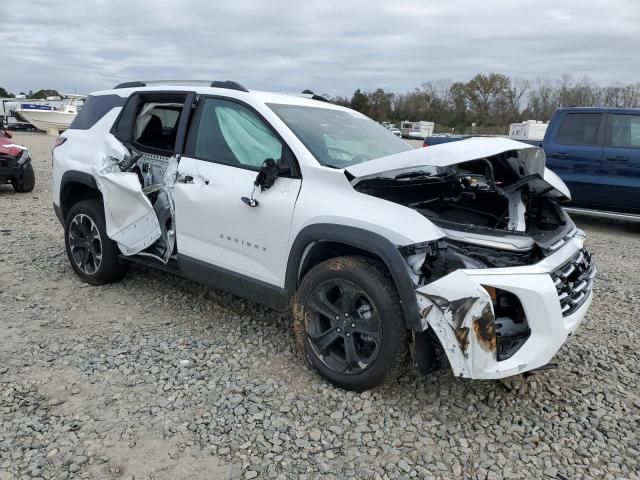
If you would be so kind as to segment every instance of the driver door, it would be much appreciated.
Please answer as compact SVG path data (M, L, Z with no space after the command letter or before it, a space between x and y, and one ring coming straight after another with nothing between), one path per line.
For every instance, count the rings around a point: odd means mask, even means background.
M279 287L284 286L290 230L293 211L301 184L301 178L291 173L295 171L294 158L287 146L269 125L251 108L237 101L216 97L203 97L198 105L183 156L179 162L178 179L174 191L176 214L176 235L179 258L203 262L217 269ZM290 164L290 173L279 176L272 187L262 192L257 187L254 196L258 203L254 208L241 199L251 197L254 182L262 164L269 158Z

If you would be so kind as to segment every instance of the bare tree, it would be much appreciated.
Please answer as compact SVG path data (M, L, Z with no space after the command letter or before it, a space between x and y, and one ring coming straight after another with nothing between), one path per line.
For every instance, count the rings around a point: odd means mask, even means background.
M418 88L405 93L395 93L381 89L370 91L357 90L351 98L335 97L333 102L351 107L379 121L426 120L435 122L437 130L448 131L454 126L457 132L470 129L471 122L476 122L482 131L495 133L504 130L508 123L524 119L549 120L558 107L575 106L640 107L640 82L629 84L600 85L586 76L576 80L571 74L565 74L556 79L538 78L533 82L517 77L511 78L498 73L479 73L467 82L427 81Z

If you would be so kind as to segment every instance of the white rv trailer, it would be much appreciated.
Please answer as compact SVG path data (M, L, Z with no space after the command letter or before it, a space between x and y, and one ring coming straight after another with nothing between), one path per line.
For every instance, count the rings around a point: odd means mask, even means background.
M413 122L407 121L403 121L400 128L403 138L416 139L423 139L433 134L434 126L434 122L422 121Z
M515 139L538 140L543 140L547 128L550 123L534 120L527 120L522 122L510 124L509 131L509 137Z

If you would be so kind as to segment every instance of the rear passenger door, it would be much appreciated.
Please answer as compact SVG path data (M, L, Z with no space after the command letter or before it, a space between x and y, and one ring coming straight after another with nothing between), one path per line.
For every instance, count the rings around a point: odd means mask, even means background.
M640 115L621 113L608 113L604 150L600 178L601 189L604 193L604 203L611 209L634 212L640 212Z
M550 142L546 147L547 167L559 175L569 188L572 196L572 204L576 206L594 207L601 203L603 194L599 188L599 172L602 160L604 121L604 114L600 112L569 112L559 119L554 131L550 136Z
M273 128L252 107L233 99L217 97L202 97L199 101L190 129L184 154L178 166L179 179L174 188L178 255L185 265L193 260L214 266L222 273L238 275L249 281L283 287L286 267L291 220L301 184L295 159L288 147ZM255 198L259 203L252 207L245 201L251 195L256 177L264 161L269 158L289 165L290 171L279 176L272 187L262 192L256 187Z

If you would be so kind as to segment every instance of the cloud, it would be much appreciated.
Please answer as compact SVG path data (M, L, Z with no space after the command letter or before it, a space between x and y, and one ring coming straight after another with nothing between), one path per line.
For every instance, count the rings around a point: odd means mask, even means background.
M149 0L67 0L61 3L50 0L3 0L3 18L0 29L0 85L14 92L44 88L83 93L108 88L124 80L168 78L233 79L253 89L296 91L308 88L320 93L349 95L357 88L370 89L380 87L397 91L410 90L431 79L465 80L478 72L498 71L504 74L531 78L571 73L576 77L587 75L599 82L640 81L640 66L635 61L640 44L637 26L640 15L640 3L635 0L587 0L563 3L559 9L555 0L488 1L460 0L450 2L395 0L344 1L338 2L279 0L217 0L211 3L194 0L153 1Z

